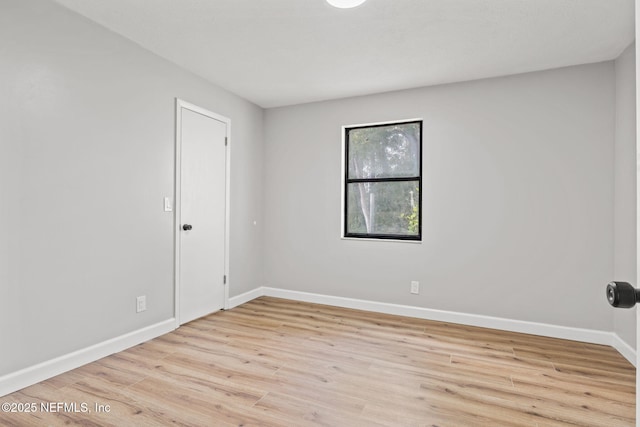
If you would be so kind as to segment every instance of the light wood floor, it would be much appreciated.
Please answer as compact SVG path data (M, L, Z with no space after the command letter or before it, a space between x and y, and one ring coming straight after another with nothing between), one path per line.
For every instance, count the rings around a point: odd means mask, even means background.
M25 404L58 402L75 403L82 412L84 402L91 413L72 412L20 414L0 413L0 425L13 426L73 424L103 426L187 425L192 426L300 426L309 425L346 426L634 426L635 409L635 369L611 347L435 322L262 297L229 311L216 313L186 325L171 333L4 397L0 401ZM95 412L95 405L110 405L110 412Z

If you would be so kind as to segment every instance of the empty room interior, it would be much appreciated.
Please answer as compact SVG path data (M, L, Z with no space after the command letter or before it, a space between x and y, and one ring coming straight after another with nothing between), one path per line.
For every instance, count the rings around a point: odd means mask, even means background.
M209 0L0 0L0 425L381 426L636 426L637 286L636 14L634 0Z

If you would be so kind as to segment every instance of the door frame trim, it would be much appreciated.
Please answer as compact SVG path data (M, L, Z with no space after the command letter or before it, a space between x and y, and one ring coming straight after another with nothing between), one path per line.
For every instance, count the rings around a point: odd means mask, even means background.
M231 123L231 119L180 99L176 97L175 108L176 123L175 130L175 144L174 209L174 316L177 329L180 325L180 241L181 235L180 231L181 217L181 175L182 169L181 160L182 139L181 135L182 123L181 112L183 108L222 122L226 124L226 135L227 143L225 153L225 216L224 269L226 280L224 287L224 295L223 308L228 310L229 290L230 281L229 268L230 228L230 171Z

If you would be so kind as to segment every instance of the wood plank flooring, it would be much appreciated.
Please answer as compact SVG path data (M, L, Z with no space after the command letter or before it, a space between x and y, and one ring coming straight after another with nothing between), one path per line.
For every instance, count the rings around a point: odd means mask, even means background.
M0 426L76 425L97 426L148 426L159 425L198 426L538 426L635 426L635 368L611 347L541 337L262 297L229 311L216 313L188 324L171 333L1 398L0 402L37 405L35 413L0 413ZM76 408L53 405L56 412L42 411L40 404L76 404Z

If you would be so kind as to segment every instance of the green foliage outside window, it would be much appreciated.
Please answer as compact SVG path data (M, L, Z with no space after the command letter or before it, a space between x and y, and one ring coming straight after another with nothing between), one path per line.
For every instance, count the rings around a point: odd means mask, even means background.
M345 236L356 237L400 238L416 240L420 239L421 131L421 121L395 124L348 128L346 132L346 189Z

